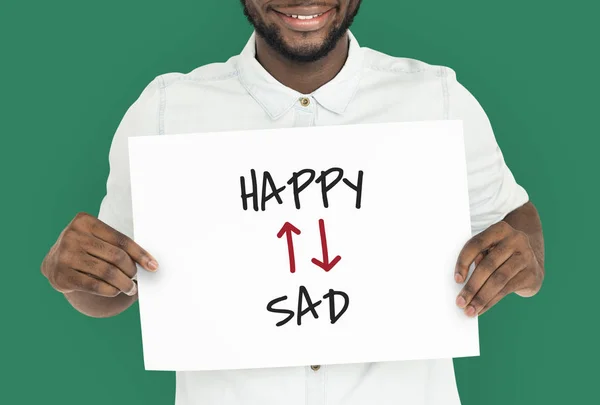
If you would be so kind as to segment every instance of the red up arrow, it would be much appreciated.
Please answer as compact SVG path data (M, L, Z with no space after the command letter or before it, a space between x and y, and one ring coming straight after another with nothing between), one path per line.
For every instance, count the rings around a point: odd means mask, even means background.
M292 232L298 235L302 232L289 222L286 222L278 233L276 237L281 238L285 233L287 241L289 258L290 268L290 272L293 273L295 272L295 258L293 244L292 236Z
M319 222L321 241L323 260L324 261L320 261L314 258L312 259L312 263L318 266L327 272L331 270L341 259L341 257L337 256L329 263L328 250L326 236L324 223L324 219L320 219Z

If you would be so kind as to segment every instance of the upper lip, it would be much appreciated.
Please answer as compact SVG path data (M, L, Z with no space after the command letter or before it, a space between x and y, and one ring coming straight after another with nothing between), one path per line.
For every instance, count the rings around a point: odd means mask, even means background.
M334 8L330 6L282 6L280 7L273 7L274 10L280 13L288 15L296 15L309 16L313 15L322 14Z

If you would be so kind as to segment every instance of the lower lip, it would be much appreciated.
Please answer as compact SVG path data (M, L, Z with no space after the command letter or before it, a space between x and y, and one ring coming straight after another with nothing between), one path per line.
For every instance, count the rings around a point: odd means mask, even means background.
M319 16L311 19L301 19L290 17L284 14L277 12L276 13L288 28L295 31L299 31L306 32L319 30L325 26L330 18L334 13L334 9L332 9Z

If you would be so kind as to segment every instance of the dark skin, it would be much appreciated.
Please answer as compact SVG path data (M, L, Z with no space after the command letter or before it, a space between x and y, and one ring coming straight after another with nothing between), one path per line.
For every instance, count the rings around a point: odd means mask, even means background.
M545 275L544 264L544 242L541 224L537 210L532 203L529 202L506 216L503 220L470 239L459 254L455 271L455 282L464 283L471 263L475 263L475 269L457 297L456 304L463 309L467 316L474 317L484 313L510 293L515 293L522 297L531 297L539 292Z
M273 77L283 84L303 94L310 94L334 78L344 65L348 51L348 39L340 41L329 56L323 59L310 64L303 65L299 65L281 57L279 54L267 45L258 37L256 42L257 54L257 59Z
M156 271L159 265L152 256L131 239L89 214L79 213L62 232L42 263L41 270L43 274L57 291L62 292L74 308L91 317L108 317L116 315L123 311L137 300L137 285L132 279L136 272L136 262L148 271Z
M349 45L347 32L344 28L351 24L351 20L358 11L361 0L326 0L322 1L280 0L242 0L245 11L253 25L257 28L256 47L257 59L268 72L281 83L304 94L309 94L333 79L342 68L347 58ZM324 13L328 14L326 23L314 29L297 29L286 24L281 14L305 14ZM321 49L332 47L324 56L317 59ZM303 58L290 58L287 53L294 55L303 55ZM260 36L261 28L266 31L264 36ZM342 28L343 30L336 35L336 28Z
M317 2L310 0L243 0L245 12L257 31L256 45L257 59L272 76L284 85L308 95L334 78L342 68L348 56L348 41L347 30L360 5L360 0L326 0ZM41 265L41 271L55 289L63 294L75 309L91 317L109 317L121 313L137 300L137 285L132 279L136 271L136 262L146 271L157 271L158 264L152 255L131 239L89 214L79 213L62 232ZM457 283L465 283L455 303L470 317L483 314L508 294L515 293L523 297L531 297L540 290L544 276L544 244L540 219L534 205L530 202L508 214L504 219L468 241L458 257L454 278ZM287 15L322 15L318 19L300 24ZM465 284L469 266L474 263L476 267L471 277Z

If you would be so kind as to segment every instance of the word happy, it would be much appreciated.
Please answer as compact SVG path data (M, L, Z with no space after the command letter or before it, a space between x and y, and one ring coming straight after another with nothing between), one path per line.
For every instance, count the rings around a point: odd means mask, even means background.
M277 187L271 175L268 171L263 171L262 181L262 185L259 192L259 186L256 171L252 168L250 179L251 187L251 191L248 191L245 177L241 175L240 179L242 206L244 210L248 210L248 200L252 200L252 207L254 211L266 211L266 204L270 199L275 198L279 204L283 204L283 200L280 194L289 186L291 186L294 202L296 209L301 209L300 194L313 183L320 185L323 204L325 208L329 208L328 193L341 182L351 189L356 192L355 208L360 209L361 207L363 176L363 171L359 171L356 183L352 183L349 179L345 178L343 169L339 168L332 168L323 172L317 177L316 171L311 169L305 169L294 173L284 186Z

